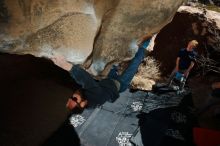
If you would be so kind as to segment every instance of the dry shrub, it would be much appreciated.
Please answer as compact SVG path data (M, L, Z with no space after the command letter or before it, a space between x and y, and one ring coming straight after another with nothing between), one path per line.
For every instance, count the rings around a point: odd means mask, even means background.
M153 84L155 84L155 81L159 79L160 79L160 74L161 76L159 69L159 64L155 59L151 57L146 57L144 61L139 67L138 72L133 79L131 85L132 88L136 89L147 90L151 90Z
M149 57L145 58L143 63L140 66L138 70L138 74L137 72L136 76L141 76L142 78L146 78L154 80L158 80L159 79L161 74L159 70L159 63L152 57Z

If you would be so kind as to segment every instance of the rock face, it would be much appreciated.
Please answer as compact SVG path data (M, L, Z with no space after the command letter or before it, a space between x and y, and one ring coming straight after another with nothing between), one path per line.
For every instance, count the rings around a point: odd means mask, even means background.
M173 19L173 21L162 29L158 34L156 39L154 48L153 55L161 64L160 69L164 76L165 75L170 74L175 65L175 61L179 50L180 49L187 46L187 44L190 40L194 39L198 40L199 44L196 50L202 56L206 57L215 61L217 63L215 64L218 68L220 65L220 13L212 11L207 10L202 8L198 8L186 6L181 6ZM203 66L207 72L210 69L206 66L208 62L204 62ZM197 66L201 67L199 63L200 60L197 61ZM220 74L220 69L219 72Z
M220 1L218 0L196 0L198 1L205 4L210 4L220 6Z
M86 67L94 71L94 74L103 70L106 66L106 64L123 60L127 58L131 58L135 52L135 41L145 34L149 32L153 33L157 32L170 21L179 7L185 0L162 0L139 0L135 1L127 0L66 0L62 1L54 0L4 0L0 2L1 11L0 9L0 43L1 41L0 51L19 54L31 54L39 57L43 56L50 57L55 54L63 54L67 60L74 63L85 64Z
M132 49L136 49L132 45L135 41L143 35L149 32L153 33L157 32L164 26L169 22L170 22L176 10L183 1L173 1L167 0L163 1L157 0L141 0L135 1L121 0L116 8L112 11L108 13L103 21L101 30L96 42L95 43L93 59L94 65L93 63L94 69L98 71L103 70L106 64L113 61L120 61L126 59L124 57L129 58L136 52Z
M192 4L193 6L194 4L197 5L198 3L205 4L205 5L216 5L216 6L220 6L220 1L219 0L188 0L187 3L191 5ZM193 3L195 3L193 4ZM197 3L197 4L196 3Z
M54 53L58 53L63 55L70 61L76 63L83 63L87 57L92 51L95 36L101 23L102 17L106 10L107 12L114 4L113 0L106 3L100 1L92 2L94 1L85 0L81 1L77 0L54 1L46 0L32 0L34 1L26 0L5 0L4 3L7 11L8 17L7 23L4 23L4 29L5 35L1 38L7 46L13 44L13 46L9 48L1 48L8 52L21 54L27 53L32 54L36 56L45 56L50 57Z

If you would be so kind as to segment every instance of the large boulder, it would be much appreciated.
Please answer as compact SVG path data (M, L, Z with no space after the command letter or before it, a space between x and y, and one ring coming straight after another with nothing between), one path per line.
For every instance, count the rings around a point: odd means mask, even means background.
M135 52L135 42L143 35L149 32L153 33L157 32L168 23L171 21L176 11L185 0L138 0L136 1L126 0L66 0L62 1L54 0L5 0L0 2L0 27L1 36L0 34L0 51L19 54L31 54L38 57L45 56L49 58L55 54L63 54L67 60L73 63L86 64L84 65L94 71L93 73L100 73L109 63L121 61L127 58L131 58Z
M50 57L54 53L58 53L63 55L70 61L76 63L83 63L87 57L92 51L95 36L101 23L102 17L106 11L107 11L116 4L111 0L105 3L101 1L95 1L93 4L93 1L83 0L80 1L76 0L54 1L46 0L5 0L3 4L7 11L8 19L3 24L3 30L4 34L0 38L4 45L1 49L3 51L20 54L28 53L37 56L43 56Z
M160 63L160 69L163 75L169 75L173 69L175 65L175 61L179 50L187 46L187 44L190 40L195 39L200 43L196 50L200 54L196 64L197 66L193 69L202 69L204 73L212 71L212 72L216 72L220 73L220 41L220 13L202 8L193 7L189 6L181 6L178 10L171 23L165 26L158 34L155 40L155 44L154 48L153 55Z

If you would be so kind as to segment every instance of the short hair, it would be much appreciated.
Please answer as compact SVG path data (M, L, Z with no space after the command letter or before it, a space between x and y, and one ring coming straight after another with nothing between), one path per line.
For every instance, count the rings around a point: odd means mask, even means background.
M77 108L73 108L71 111L71 114L81 114L84 110L84 108L78 107ZM85 100L86 99L85 96L83 89L77 89L73 92L79 94L81 96L82 100Z
M195 47L199 44L197 40L191 40L190 42L194 47L195 45Z
M78 93L81 97L82 99L86 99L85 94L83 90L84 89L77 89L73 92L76 93Z

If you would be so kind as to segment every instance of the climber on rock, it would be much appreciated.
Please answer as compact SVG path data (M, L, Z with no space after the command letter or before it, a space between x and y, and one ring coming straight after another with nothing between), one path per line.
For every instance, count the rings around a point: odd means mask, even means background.
M75 113L77 112L78 113L82 112L85 107L94 107L98 105L102 105L105 101L109 101L113 102L114 101L119 97L119 93L123 92L124 91L128 88L131 81L137 71L140 64L143 60L145 56L145 48L147 48L150 42L152 36L153 35L149 34L145 36L144 36L142 40L140 42L138 46L138 50L129 65L121 75L117 75L117 68L113 67L110 71L106 79L103 79L99 81L97 81L86 71L78 65L74 65L68 62L61 56L56 56L52 58L52 61L58 66L69 72L71 77L80 85L81 85L81 89L76 90L73 94L68 100L66 104L66 107L70 110Z

